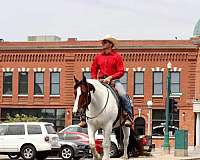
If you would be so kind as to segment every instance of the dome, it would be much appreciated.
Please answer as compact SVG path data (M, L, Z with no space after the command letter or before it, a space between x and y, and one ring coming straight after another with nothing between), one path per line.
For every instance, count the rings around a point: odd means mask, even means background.
M200 19L199 19L195 26L193 34L193 37L196 37L200 36Z

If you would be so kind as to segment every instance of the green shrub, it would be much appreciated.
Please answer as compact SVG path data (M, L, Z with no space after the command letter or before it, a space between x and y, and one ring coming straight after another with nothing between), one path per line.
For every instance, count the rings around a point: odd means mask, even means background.
M7 117L6 115L6 119L5 122L39 122L40 120L40 118L32 116L32 115L18 114L14 115L13 117L8 115Z

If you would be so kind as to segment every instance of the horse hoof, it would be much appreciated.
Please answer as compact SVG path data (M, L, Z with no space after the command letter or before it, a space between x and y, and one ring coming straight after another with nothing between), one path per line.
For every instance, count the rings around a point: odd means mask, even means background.
M128 160L128 157L123 157L125 156L121 157L120 159L124 160Z
M93 160L102 160L102 158L100 154L97 154L97 156L93 157Z

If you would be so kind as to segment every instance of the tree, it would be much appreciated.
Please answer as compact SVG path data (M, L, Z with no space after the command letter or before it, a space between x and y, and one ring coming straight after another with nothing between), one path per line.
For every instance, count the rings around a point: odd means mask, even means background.
M13 117L9 115L7 116L6 117L5 123L6 122L39 122L40 120L40 118L32 116L32 115L17 114L13 116Z

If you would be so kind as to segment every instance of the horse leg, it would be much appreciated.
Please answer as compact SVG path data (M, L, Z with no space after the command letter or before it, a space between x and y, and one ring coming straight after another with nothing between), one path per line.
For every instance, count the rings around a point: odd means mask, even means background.
M96 130L93 130L89 125L88 128L88 133L89 139L89 143L93 156L93 160L101 160L101 158L100 154L96 151L95 142L95 134Z
M122 128L123 130L124 138L123 139L124 149L124 153L122 159L127 160L128 160L128 155L127 150L129 142L130 128L128 127L124 127Z
M110 160L110 146L111 144L110 137L112 130L112 123L108 123L104 129L104 135L103 146L103 150L104 152L102 160Z

